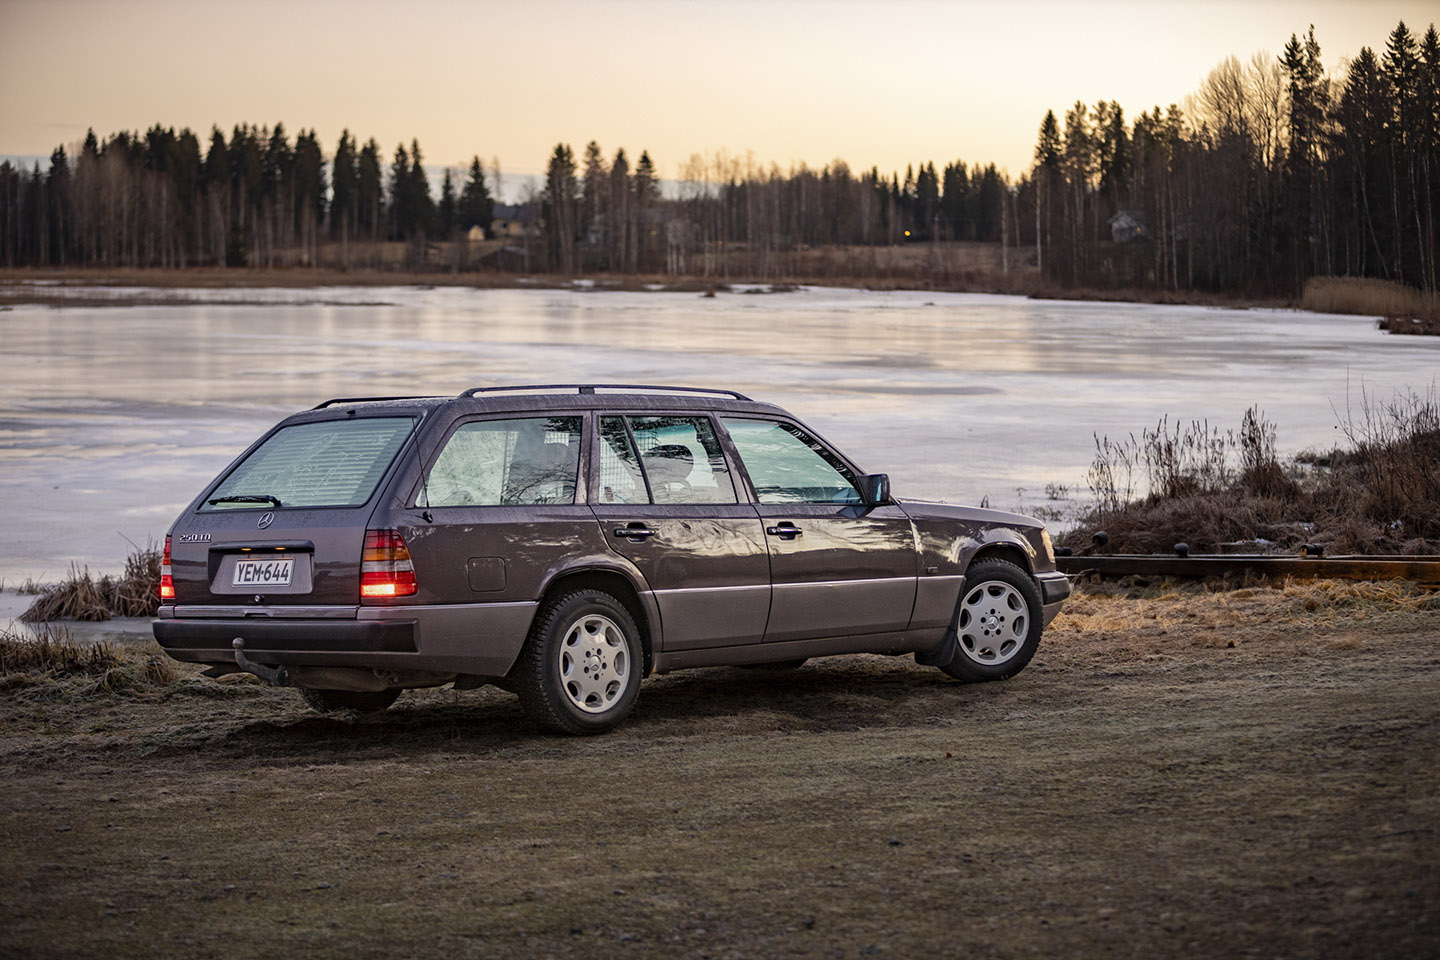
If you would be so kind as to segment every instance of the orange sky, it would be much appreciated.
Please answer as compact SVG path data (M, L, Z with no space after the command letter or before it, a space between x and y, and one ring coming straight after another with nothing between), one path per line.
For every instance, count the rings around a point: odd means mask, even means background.
M419 138L427 164L461 164L474 154L498 157L507 174L541 170L554 143L598 140L606 152L650 150L664 176L675 177L691 153L727 152L785 166L845 158L853 169L903 170L908 161L993 161L1015 173L1029 167L1039 120L1077 100L1118 99L1131 119L1142 108L1182 100L1224 56L1279 51L1290 35L1314 23L1328 67L1367 44L1379 48L1400 18L1419 34L1437 16L1433 2L1215 2L1015 0L1011 2L741 2L640 0L503 2L330 0L145 2L137 0L0 0L0 154L47 154L57 144L77 142L91 125L99 134L162 124L207 130L246 122L315 127L328 153L343 127L379 141L387 158L398 141Z

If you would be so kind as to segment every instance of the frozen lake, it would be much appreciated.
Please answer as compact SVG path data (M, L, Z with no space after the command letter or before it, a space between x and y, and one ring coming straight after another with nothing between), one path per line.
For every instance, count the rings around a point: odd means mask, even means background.
M443 288L330 288L149 292L205 300L199 305L100 307L18 307L0 313L5 375L0 384L0 475L8 500L0 525L0 574L8 588L26 578L57 580L74 560L97 572L118 572L131 544L160 539L180 509L251 440L285 414L334 396L455 393L476 385L565 381L664 383L727 387L789 407L870 470L889 472L898 495L1015 507L1043 502L1046 483L1064 483L1083 496L1096 433L1120 436L1154 424L1163 414L1237 429L1244 409L1256 403L1277 423L1282 453L1337 442L1337 416L1365 390L1387 396L1396 388L1428 389L1440 371L1440 339L1381 335L1368 318L1279 311L1028 300L1002 296L814 289L769 296Z

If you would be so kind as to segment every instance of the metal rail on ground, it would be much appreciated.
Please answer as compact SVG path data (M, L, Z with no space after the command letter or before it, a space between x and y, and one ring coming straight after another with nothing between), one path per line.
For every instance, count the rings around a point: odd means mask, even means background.
M1406 580L1440 587L1440 557L1404 556L1378 557L1369 556L1305 557L1262 555L1251 556L1239 555L1176 556L1158 555L1089 555L1056 557L1057 569L1071 576L1092 574L1104 579L1137 576L1192 578L1257 575L1275 578L1369 580Z

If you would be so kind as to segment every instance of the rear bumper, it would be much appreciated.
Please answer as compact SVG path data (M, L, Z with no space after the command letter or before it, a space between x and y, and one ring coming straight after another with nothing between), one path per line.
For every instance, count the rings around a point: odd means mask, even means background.
M172 657L181 661L214 664L234 664L233 640L243 638L245 655L256 663L273 666L338 666L397 672L418 671L500 677L509 672L525 640L537 605L533 603L468 604L358 608L355 618L313 617L187 617L173 607L163 607L151 626L157 642Z
M153 622L153 632L158 643L168 652L185 649L213 650L223 659L232 659L232 640L243 637L248 653L352 651L358 653L372 652L417 653L415 621L253 620L194 620L158 619Z
M1072 589L1070 580L1062 572L1036 574L1035 579L1042 595L1043 625L1047 627L1062 608L1064 600L1070 596Z

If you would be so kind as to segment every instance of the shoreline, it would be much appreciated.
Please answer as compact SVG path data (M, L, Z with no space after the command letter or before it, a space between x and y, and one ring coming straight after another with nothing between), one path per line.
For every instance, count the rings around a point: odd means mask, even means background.
M900 291L1005 295L1040 300L1130 303L1246 309L1305 309L1298 298L1253 297L1192 291L1132 288L1114 290L1051 287L1028 279L997 277L971 282L868 276L706 277L658 274L532 274L501 272L442 272L315 268L115 268L0 268L0 305L97 306L111 305L144 306L184 305L195 301L173 297L97 298L44 296L47 286L69 289L130 287L151 290L218 289L282 289L315 290L331 287L467 287L475 289L583 290L589 292L658 292L707 294L737 287L769 289L745 292L783 293L802 286L893 292Z

